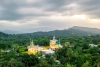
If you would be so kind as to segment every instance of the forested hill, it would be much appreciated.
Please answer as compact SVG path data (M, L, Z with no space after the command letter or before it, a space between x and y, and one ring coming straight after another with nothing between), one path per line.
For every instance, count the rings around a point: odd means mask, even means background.
M8 34L20 34L21 32L16 31L12 30L1 30L1 32Z
M0 37L4 36L2 37L5 37L9 35L2 32L0 32Z
M36 32L32 34L35 35L49 35L54 36L52 35L61 36L67 36L80 35L78 36L87 35L93 35L93 33L91 33L79 30L73 29L69 29L67 30L57 30L46 32Z
M100 29L95 28L91 28L85 27L74 26L74 27L62 30L57 30L45 32L40 31L40 32L29 33L19 34L17 35L26 36L55 36L53 35L58 36L85 36L96 35L100 34ZM7 36L7 34L0 32L0 36L3 36L1 35L6 36Z
M96 35L100 34L100 29L93 28L83 27L74 26L74 27L67 29L61 30L57 30L46 32L44 32L40 31L42 32L37 32L25 34L24 35L36 36L36 35L40 36L44 36L46 35L49 36L47 35L51 36L55 36L53 35L58 36L75 36L73 35L77 36L81 36L86 35L84 36Z

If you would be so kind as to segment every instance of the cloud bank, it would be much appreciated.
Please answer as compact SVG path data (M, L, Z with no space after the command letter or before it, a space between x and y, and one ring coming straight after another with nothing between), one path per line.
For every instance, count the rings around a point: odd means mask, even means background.
M0 30L14 30L22 32L27 32L44 31L48 31L58 29L63 29L74 26L80 26L91 27L100 28L99 26L100 24L100 17L99 19L100 13L100 8L99 10L100 5L100 1L98 0L0 0Z

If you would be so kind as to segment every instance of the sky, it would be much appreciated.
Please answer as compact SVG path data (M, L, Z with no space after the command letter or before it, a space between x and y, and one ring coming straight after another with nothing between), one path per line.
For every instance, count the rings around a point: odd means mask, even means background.
M26 33L40 31L44 31L59 30L66 29L70 27L77 26L89 27L96 28L100 28L100 0L0 0L0 30L12 30L21 32Z

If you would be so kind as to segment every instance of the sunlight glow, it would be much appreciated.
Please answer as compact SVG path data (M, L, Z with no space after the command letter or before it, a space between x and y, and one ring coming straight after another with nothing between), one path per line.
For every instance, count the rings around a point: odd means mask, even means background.
M82 15L84 14L80 15L75 15L71 17L75 19L80 19L85 20L87 18L86 15Z
M93 22L97 23L100 22L100 20L96 19L92 19L92 23Z

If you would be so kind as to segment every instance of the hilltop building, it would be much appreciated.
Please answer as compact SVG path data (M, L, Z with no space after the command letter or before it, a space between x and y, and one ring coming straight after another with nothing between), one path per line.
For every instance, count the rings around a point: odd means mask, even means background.
M50 40L50 47L52 50L56 50L60 48L61 47L60 42L61 41L56 40L55 36L53 36L53 40Z
M34 45L33 40L32 41L30 44L30 46L28 46L28 54L36 54L37 52L37 50Z
M57 40L56 40L55 36L53 36L53 40L50 40L50 46L47 46L50 48L42 47L37 45L35 46L32 39L32 41L31 42L29 47L28 45L28 54L35 54L39 51L40 51L44 54L50 54L54 53L54 50L58 50L58 49L63 47L61 46L59 41ZM44 49L45 48L47 49Z

